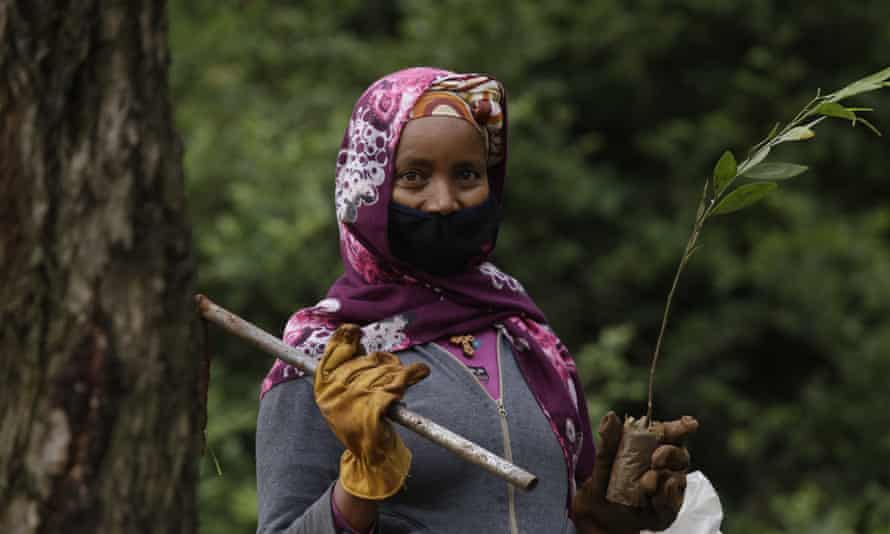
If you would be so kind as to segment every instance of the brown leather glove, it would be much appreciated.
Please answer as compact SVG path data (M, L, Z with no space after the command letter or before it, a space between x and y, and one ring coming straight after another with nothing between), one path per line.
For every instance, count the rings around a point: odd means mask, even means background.
M697 429L699 423L691 417L665 423L657 423L662 444L652 454L650 470L644 474L640 483L648 497L643 507L628 506L611 502L605 499L613 462L620 441L623 425L614 412L609 412L601 421L599 428L600 443L597 450L593 473L583 485L573 499L572 508L577 530L582 534L638 534L640 530L658 531L667 529L674 521L682 504L686 483L686 475L690 459L688 451L680 445L686 436Z
M341 456L339 477L342 488L354 496L366 499L384 499L396 493L403 485L411 464L411 453L389 423L382 418L387 407L401 398L407 388L429 375L429 368L420 362L405 367L394 354L383 352L361 355L361 330L357 325L343 324L335 331L328 343L314 379L315 399L330 428L347 449Z

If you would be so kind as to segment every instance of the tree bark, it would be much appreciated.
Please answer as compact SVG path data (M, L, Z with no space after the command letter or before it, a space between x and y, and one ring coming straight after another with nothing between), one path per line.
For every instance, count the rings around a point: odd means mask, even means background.
M190 533L196 530L197 459L203 442L205 366L197 351L197 322L192 302L194 261L185 210L181 145L175 132L168 98L165 6L163 0L103 1L0 0L0 467L0 533Z

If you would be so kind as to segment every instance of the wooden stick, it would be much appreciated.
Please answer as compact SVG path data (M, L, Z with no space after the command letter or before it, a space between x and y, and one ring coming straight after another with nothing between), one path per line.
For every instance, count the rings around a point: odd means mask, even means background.
M402 403L391 405L387 412L388 419L407 428L450 451L459 457L478 466L512 484L524 490L531 490L537 485L537 477L486 449L449 430L425 417L408 410ZM216 304L204 295L198 294L196 300L201 316L220 326L229 332L250 342L262 350L300 369L310 375L314 375L317 365L315 360L304 355L294 348L249 322Z

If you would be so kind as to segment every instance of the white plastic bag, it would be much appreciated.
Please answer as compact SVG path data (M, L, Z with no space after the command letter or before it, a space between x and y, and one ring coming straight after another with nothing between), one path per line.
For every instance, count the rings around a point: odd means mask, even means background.
M687 474L687 484L684 495L684 501L680 509L676 521L666 530L662 531L663 534L720 534L720 528L723 517L723 511L718 495L709 480L699 471ZM642 531L641 534L651 534L651 531Z

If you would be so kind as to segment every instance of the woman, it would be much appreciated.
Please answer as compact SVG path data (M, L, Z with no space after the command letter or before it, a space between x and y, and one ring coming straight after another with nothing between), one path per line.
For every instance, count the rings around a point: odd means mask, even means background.
M322 360L314 382L278 360L264 382L257 434L259 532L431 532L553 532L620 533L665 528L675 517L682 498L688 454L681 448L665 444L654 455L657 482L643 507L633 508L607 502L603 496L622 425L611 412L599 427L604 446L595 454L583 393L571 358L519 282L486 261L496 242L506 169L506 98L501 84L488 76L457 74L429 67L394 72L371 85L355 106L337 161L335 200L345 272L316 306L296 312L285 327L284 341ZM411 408L538 475L539 486L524 493L411 433L395 429L379 418L384 409L399 398ZM670 439L682 439L683 429Z

